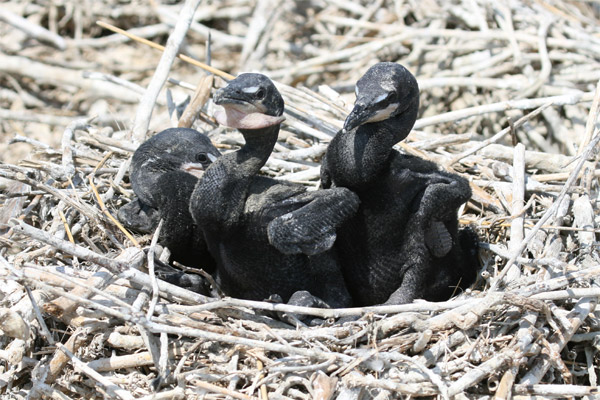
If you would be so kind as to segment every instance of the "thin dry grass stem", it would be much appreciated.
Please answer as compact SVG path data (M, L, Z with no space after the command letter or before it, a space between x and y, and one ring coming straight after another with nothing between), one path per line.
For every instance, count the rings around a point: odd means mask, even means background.
M93 181L93 176L89 176L89 182L90 186L97 200L101 210L126 236L136 247L140 247L139 243L122 225L117 219L113 217L106 207Z
M105 22L99 21L95 23L102 27L125 36L131 39L161 51L165 51L165 47L130 32L128 32ZM184 54L177 54L177 57L186 62L203 69L211 73L221 77L227 80L230 80L236 78L234 76L211 66L194 59Z

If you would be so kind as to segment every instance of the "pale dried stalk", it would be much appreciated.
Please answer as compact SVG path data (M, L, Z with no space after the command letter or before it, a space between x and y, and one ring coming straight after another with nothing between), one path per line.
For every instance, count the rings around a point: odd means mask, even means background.
M510 230L511 228L509 247L510 251L518 251L518 248L524 237L524 222L523 213L525 190L525 147L522 143L518 143L515 147L514 153L513 170L513 185L511 207L511 216L512 220ZM520 276L520 271L518 265L514 265L510 268L513 270L507 272L505 279L506 283L512 282L518 280Z
M181 45L192 21L194 13L201 0L186 0L182 8L178 19L172 34L170 35L160 61L150 83L147 88L146 92L140 102L133 125L132 132L132 137L134 142L141 143L145 140L155 102L158 97L159 93L167 79L172 64L178 54Z
M7 8L0 8L0 19L9 24L21 30L30 36L42 42L48 43L60 50L65 50L67 46L65 40L60 36L38 25L32 23L26 19L9 11Z
M17 56L11 56L0 53L0 71L11 74L25 76L40 82L45 82L55 85L58 83L65 86L70 87L74 86L91 93L96 97L103 97L129 103L136 103L139 99L139 95L127 89L115 84L108 82L100 82L83 78L80 72L75 70L49 65L23 57Z

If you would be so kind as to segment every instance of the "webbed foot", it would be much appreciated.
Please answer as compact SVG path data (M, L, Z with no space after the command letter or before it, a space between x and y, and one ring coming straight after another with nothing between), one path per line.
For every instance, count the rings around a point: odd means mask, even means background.
M158 225L159 218L158 211L155 209L142 203L139 199L135 198L131 202L123 206L118 210L117 215L118 220L126 227L133 230L144 233L151 233Z
M294 292L286 304L291 305L304 307L327 308L331 308L326 302L319 298L304 290ZM280 318L285 321L293 325L298 325L298 323L309 326L316 326L321 325L326 321L321 318L308 315L281 313Z
M446 227L443 221L436 220L432 220L425 231L425 244L433 256L439 258L443 257L449 253L453 245L453 241L450 233Z
M336 234L334 229L315 229L309 220L302 221L298 220L294 214L289 213L275 219L269 223L267 230L269 242L281 252L285 254L305 254L311 256L327 251L332 247L336 239Z
M164 281L206 296L211 296L211 289L210 285L207 280L203 277L199 275L194 274L182 273L168 273L161 277Z
M360 203L358 196L346 188L337 188L302 193L286 200L288 205L297 204L301 207L273 219L269 224L267 230L269 242L284 254L297 254L301 253L312 256L325 252L332 247L336 239L336 229L356 213Z
M305 307L330 308L326 302L307 291L303 290L294 292L286 304L289 305ZM309 315L284 312L276 312L276 317L280 320L293 326L314 326L323 324L325 322L322 318L314 317ZM266 301L274 303L283 303L283 300L279 294L273 294ZM274 317L271 313L270 316Z

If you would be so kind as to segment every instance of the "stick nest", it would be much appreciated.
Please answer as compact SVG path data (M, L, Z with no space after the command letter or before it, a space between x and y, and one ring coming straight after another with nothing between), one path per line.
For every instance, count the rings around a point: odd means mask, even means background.
M348 2L241 0L200 4L181 51L204 61L208 27L212 28L212 66L233 73L257 69L275 79L286 101L287 113L279 141L263 173L317 188L320 158L352 105L354 82L376 61L399 61L417 76L421 90L421 115L408 139L397 145L399 151L419 155L471 180L474 198L461 210L460 223L474 225L481 237L482 271L472 288L447 302L342 310L313 310L234 299L212 299L166 284L147 271L160 270L147 254L162 254L150 236L133 235L118 226L113 216L133 195L128 179L128 161L139 142L131 131L132 121L141 122L138 107L145 100L144 89L152 80L161 54L94 25L99 18L159 43L166 43L182 5L140 5L104 0L85 5L10 1L3 4L0 42L5 50L0 56L0 132L5 142L0 169L1 203L0 270L3 282L0 292L0 393L11 398L43 396L54 398L195 398L346 399L416 397L588 396L597 392L599 326L595 307L600 290L594 278L600 273L596 237L598 190L596 162L600 29L597 3L574 1L402 1ZM156 102L149 133L172 126L205 72L178 60L168 68L170 80ZM207 133L224 152L238 148L242 137L215 127L210 100L193 126ZM273 317L276 312L317 314L326 321L320 327L292 327ZM358 321L335 326L330 316L362 315ZM21 156L23 147L34 152L30 157Z

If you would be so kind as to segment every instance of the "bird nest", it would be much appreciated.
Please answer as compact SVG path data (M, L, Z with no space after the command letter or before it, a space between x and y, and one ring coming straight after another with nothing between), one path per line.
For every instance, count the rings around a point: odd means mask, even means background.
M598 189L596 159L600 69L599 10L595 3L553 0L534 2L453 1L298 2L247 0L202 3L192 19L195 4L140 6L104 0L90 6L5 2L0 17L12 24L0 26L7 52L0 55L2 136L34 148L34 156L18 162L5 152L0 167L3 234L0 238L0 329L0 393L8 398L176 398L347 399L417 397L592 397L597 391L600 326L595 308L600 289L594 279L600 272L596 239ZM239 147L242 136L215 127L211 103L205 99L212 82L200 69L169 60L187 37L186 54L203 54L209 25L211 29L212 65L219 71L259 70L275 79L286 102L286 119L274 152L262 172L276 178L318 187L320 158L352 105L354 82L376 61L400 61L417 76L421 90L421 115L408 139L396 149L428 159L470 180L474 196L460 211L460 224L473 226L480 232L482 269L474 286L446 302L330 310L227 298L208 298L161 281L160 247L151 235L137 236L120 226L114 215L133 195L128 179L129 158L148 130L157 131L201 113L194 126L207 134L223 152ZM95 26L95 19L104 19L158 43L173 32L161 61L145 47ZM326 321L317 327L290 326L277 317L282 313L311 314ZM356 321L334 324L339 316L360 316ZM169 77L169 92L158 92ZM16 13L29 19L12 19ZM189 93L191 102L180 102Z

